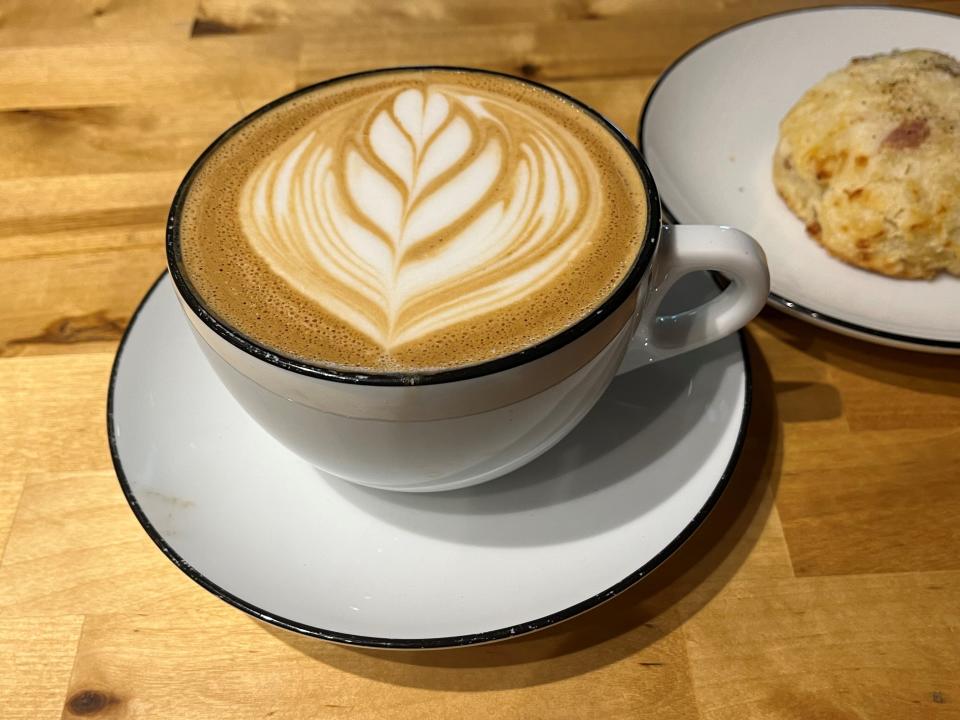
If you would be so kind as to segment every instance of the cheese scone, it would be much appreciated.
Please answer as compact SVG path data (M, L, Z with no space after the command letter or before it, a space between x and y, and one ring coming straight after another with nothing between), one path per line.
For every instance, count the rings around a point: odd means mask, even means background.
M791 210L805 222L808 232L835 256L859 267L900 278L930 278L943 271L960 276L960 63L950 56L928 50L908 50L855 59L844 68L832 73L807 91L782 120L772 173L776 188Z

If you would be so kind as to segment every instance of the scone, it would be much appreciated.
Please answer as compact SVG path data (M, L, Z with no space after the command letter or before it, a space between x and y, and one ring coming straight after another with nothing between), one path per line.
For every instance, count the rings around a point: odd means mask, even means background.
M902 278L931 278L942 270L960 276L960 64L948 55L924 50L911 50L854 59L847 67L832 73L807 91L782 120L772 173L776 188L791 210L805 222L809 233L838 258L863 268Z

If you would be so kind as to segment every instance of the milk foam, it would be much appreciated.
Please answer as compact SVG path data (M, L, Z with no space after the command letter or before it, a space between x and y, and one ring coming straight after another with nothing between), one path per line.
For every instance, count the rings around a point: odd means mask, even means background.
M289 138L258 165L244 183L238 207L240 223L252 246L278 277L387 351L514 304L554 282L580 251L599 223L599 175L584 146L566 129L534 109L508 99L468 89L433 84L425 88L387 89L377 97L336 107Z
M194 173L184 196L173 248L193 292L219 321L272 351L315 364L370 373L418 373L471 365L526 349L566 329L594 311L625 278L647 238L646 190L632 158L616 135L575 104L544 89L510 78L468 70L389 70L330 82L304 91L250 118L217 144Z

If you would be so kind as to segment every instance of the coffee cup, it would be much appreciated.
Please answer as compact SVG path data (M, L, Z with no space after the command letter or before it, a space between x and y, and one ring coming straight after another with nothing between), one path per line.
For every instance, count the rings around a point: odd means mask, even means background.
M764 307L770 280L762 250L750 236L729 227L664 224L653 178L635 147L606 119L580 102L536 83L488 71L432 67L383 69L334 79L287 95L244 118L215 141L189 170L172 203L167 232L167 260L181 307L208 362L242 408L281 444L330 476L379 489L419 492L462 488L502 476L552 448L587 414L608 386L627 354L654 363L737 332ZM409 272L394 245L391 286L366 258L353 269L343 248L344 226L362 238L388 236L391 186L368 176L379 167L403 201L429 206L418 194L461 183L428 213L450 213L451 198L472 196L470 221L441 217L437 256L413 250ZM505 247L446 285L420 270L458 247L448 236L473 237L485 216L510 219L513 225L489 223ZM660 302L681 276L700 271L719 272L731 281L716 298L679 314L659 314ZM342 339L323 352L367 352L368 365L306 357L312 346L327 348L324 338ZM600 288L603 297L576 301L574 316L552 314L541 298L576 298ZM275 305L258 299L279 278L288 278L296 304ZM285 120L283 142L267 142L255 134L275 117ZM298 284L300 269L315 256L326 283ZM313 336L317 322L291 310L312 301L327 323ZM578 251L574 245L591 231L606 255ZM438 156L466 147L463 172ZM336 138L359 124L350 113L366 119L363 133L341 144ZM607 264L610 288L582 269ZM391 314L369 306L367 297L390 297ZM221 221L223 206L240 207L240 220ZM607 153L594 168L576 154ZM611 200L610 182L621 183L630 193ZM375 91L390 101L381 109L366 98ZM403 222L430 224L406 208ZM382 160L363 161L363 142ZM419 175L403 171L410 158L420 163ZM236 290L250 275L257 276L250 291ZM442 169L420 184L431 162ZM430 295L411 280L427 276ZM518 187L527 193L510 216ZM552 192L563 200L545 209ZM310 126L312 113L328 122ZM611 246L626 260L610 260ZM368 289L379 276L379 296ZM367 243L372 258L381 245ZM493 267L482 283L472 280ZM302 321L304 330L287 332Z

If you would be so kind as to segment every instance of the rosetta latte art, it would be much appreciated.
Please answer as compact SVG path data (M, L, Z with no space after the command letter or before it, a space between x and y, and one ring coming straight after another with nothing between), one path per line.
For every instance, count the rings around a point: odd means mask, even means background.
M287 284L387 351L516 303L555 281L596 232L600 219L599 176L584 147L562 125L517 103L477 90L434 85L423 88L390 89L373 105L369 99L340 105L305 127L263 159L246 180L239 202L240 224L252 248Z

